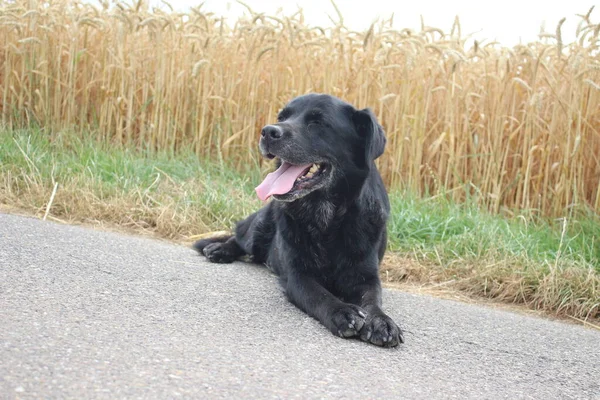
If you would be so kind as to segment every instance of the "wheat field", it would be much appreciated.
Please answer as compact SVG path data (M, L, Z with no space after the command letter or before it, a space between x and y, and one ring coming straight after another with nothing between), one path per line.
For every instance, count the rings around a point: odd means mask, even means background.
M165 10L150 9L141 1L134 4L101 2L96 6L76 0L0 1L0 115L6 127L40 126L51 136L63 130L73 130L121 145L174 151L193 148L198 157L228 159L240 170L261 164L256 145L261 126L274 121L277 111L292 97L308 92L327 92L361 107L372 107L387 132L388 148L378 164L388 186L426 195L445 195L459 201L470 198L495 213L523 209L546 215L563 215L575 206L587 206L600 212L600 25L592 23L592 10L580 16L576 43L562 42L560 23L555 32L542 34L538 42L508 47L495 43L475 43L462 35L458 19L449 33L423 24L421 31L393 30L391 19L378 22L365 32L354 32L344 27L342 15L332 27L310 27L304 22L302 12L287 16L262 15L248 8L247 16L228 24L220 17L194 7L189 13L174 12L166 2Z

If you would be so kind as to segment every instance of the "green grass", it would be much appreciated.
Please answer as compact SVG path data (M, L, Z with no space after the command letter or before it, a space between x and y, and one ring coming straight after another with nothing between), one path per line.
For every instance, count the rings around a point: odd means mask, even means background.
M182 151L175 155L166 152L150 153L143 150L131 150L66 133L55 135L53 141L42 131L13 131L0 129L0 203L43 216L56 183L58 187L48 214L50 219L115 226L186 242L198 234L232 228L235 222L262 206L253 191L266 171L260 171L257 165L251 165L239 172L224 162L201 161L191 152ZM600 309L600 218L585 209L572 209L563 219L545 220L525 212L515 216L491 215L470 204L455 204L443 197L420 199L405 193L390 193L392 212L389 227L390 254L383 266L384 278L390 281L413 281L423 284L440 284L477 295L526 304L530 307L581 318L599 318Z
M473 205L458 205L441 198L430 200L420 200L407 195L392 194L392 216L390 228L391 249L396 251L418 253L431 260L443 263L449 263L457 259L476 260L489 257L492 253L495 257L518 258L547 265L562 260L568 260L595 268L596 272L600 273L600 219L590 211L583 210L573 211L563 218L551 220L521 216L508 218L488 214L479 210Z
M135 227L137 222L141 228L156 229L159 235L171 238L184 238L194 232L200 233L212 230L232 228L234 222L260 206L260 201L254 197L253 182L260 180L258 168L249 168L244 174L235 172L225 164L202 162L192 153L183 152L174 157L167 152L150 153L143 151L132 151L87 139L80 139L66 133L51 143L41 132L22 131L12 132L4 130L0 135L0 203L41 212L48 202L55 182L60 183L50 214L56 218L71 221L97 221ZM153 219L165 212L172 222L159 227Z

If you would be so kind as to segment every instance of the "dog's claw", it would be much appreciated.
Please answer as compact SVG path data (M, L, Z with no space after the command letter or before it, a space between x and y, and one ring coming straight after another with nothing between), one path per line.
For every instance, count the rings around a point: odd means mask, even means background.
M363 330L360 335L361 340L380 346L387 347L394 347L403 342L402 333L400 329L391 318L384 314L376 314L378 315L371 316L365 323Z
M331 330L333 333L346 338L360 335L360 331L364 325L364 320L359 313L360 311L358 306L347 304L334 312L331 317L332 325Z

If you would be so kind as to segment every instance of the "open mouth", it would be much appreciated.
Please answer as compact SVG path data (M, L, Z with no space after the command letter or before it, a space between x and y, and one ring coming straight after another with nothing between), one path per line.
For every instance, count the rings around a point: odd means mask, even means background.
M322 176L326 169L325 164L319 164L313 163L309 168L305 169L301 175L297 177L292 188L292 190L311 186Z
M257 195L261 200L265 201L272 196L279 200L286 201L290 201L303 196L322 186L327 173L330 169L327 164L321 163L317 163L298 165L291 164L282 160L281 166L275 171L267 175L263 182L256 188Z

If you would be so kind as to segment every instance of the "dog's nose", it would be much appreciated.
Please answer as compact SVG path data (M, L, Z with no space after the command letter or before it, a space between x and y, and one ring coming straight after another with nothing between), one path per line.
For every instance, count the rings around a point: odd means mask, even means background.
M267 125L262 129L261 134L262 137L268 137L272 139L277 139L281 137L282 135L282 131L280 127L273 125Z

